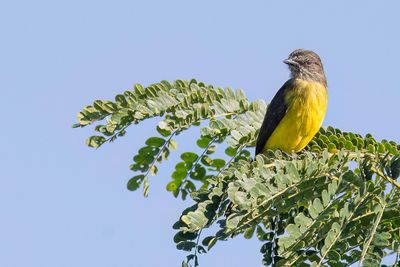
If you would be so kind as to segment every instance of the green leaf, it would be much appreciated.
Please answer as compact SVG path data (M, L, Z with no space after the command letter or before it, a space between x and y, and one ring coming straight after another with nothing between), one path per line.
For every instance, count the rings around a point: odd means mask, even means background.
M162 138L158 137L152 137L148 139L147 139L145 143L146 143L146 145L153 147L157 147L157 148L162 146L164 145L166 141Z
M206 155L201 158L201 163L205 165L206 166L212 166L213 162L213 160L208 156Z
M232 157L236 155L237 151L237 148L236 148L229 146L230 147L226 148L225 152L228 156Z
M156 175L158 171L158 169L156 165L152 165L150 169L150 173L152 176L156 176Z
M140 94L143 95L145 92L145 90L142 85L138 84L135 84L134 87L135 91Z
M326 206L324 207L328 206L329 202L330 202L330 198L329 194L327 190L323 190L322 195L323 206Z
M211 154L213 154L216 150L217 146L216 148L216 145L211 145L213 146L209 146L206 152L206 153L210 155Z
M249 239L251 239L255 231L255 227L253 226L254 227L250 227L245 231L244 236L244 238Z
M334 143L329 143L328 146L328 150L330 153L334 153L338 150L337 149Z
M177 181L173 180L174 181L169 182L166 187L167 190L170 191L174 191L178 189L180 185L180 182L179 185Z
M168 148L169 147L172 151L176 151L178 145L176 141L174 141L176 140L171 138L169 142Z
M301 233L299 229L296 225L292 224L289 224L286 229L288 233L291 237L291 238L295 238L296 239L300 237L301 235Z
M223 167L224 167L226 163L225 160L221 159L213 159L211 165L212 166L216 167L218 169L216 170L221 170L222 168Z
M300 231L302 233L307 231L309 226L312 224L313 220L312 220L304 215L303 213L299 213L294 219L296 226L298 226Z
M260 241L264 241L267 240L267 236L266 233L260 225L256 227L258 228L257 229L256 233L257 237Z
M172 175L172 178L177 181L181 181L182 180L186 177L188 170L188 168L184 162L180 162L175 166L175 170Z
M323 206L320 199L316 198L313 202L313 207L316 211L317 213L321 213L323 210Z
M171 127L164 121L160 121L157 126L157 130L162 136L166 137L170 135L171 135Z
M145 176L143 175L138 175L133 177L128 181L127 186L128 190L133 191L134 191L139 188L140 185L144 179Z
M194 230L198 230L202 228L207 224L208 220L203 212L199 210L198 210L194 212L190 212L186 215L182 215L181 219L192 231Z
M175 234L174 238L174 242L177 243L184 241L186 241L195 240L198 236L198 234L197 233L193 233L180 231L179 232Z
M202 136L201 138L196 141L198 142L196 142L199 147L202 148L206 148L212 140L213 139L205 136Z
M206 245L209 251L215 244L217 240L215 236L209 236L205 238L204 238L202 242L202 243L205 247Z
M191 241L184 241L177 244L177 249L187 251L191 251L195 246L196 248L196 243Z
M337 262L340 261L341 257L340 253L336 252L338 251L332 250L328 252L328 257L329 259ZM343 266L345 265L341 265L339 266ZM335 266L337 266L336 264Z
M191 152L186 152L182 154L181 157L182 160L187 163L193 163L198 157L199 156L195 153Z
M382 247L384 248L390 246L390 242L391 234L387 232L383 232L381 233L377 233L374 238L373 241L373 245L378 247Z
M86 141L86 144L91 147L97 148L103 144L106 140L103 136L93 136L89 137Z
M124 95L120 94L116 95L115 99L118 104L124 107L125 107L129 104L128 103Z
M191 173L190 176L192 179L199 180L203 180L203 179L205 176L206 172L205 168L200 165L201 164L196 164L195 168L194 169Z

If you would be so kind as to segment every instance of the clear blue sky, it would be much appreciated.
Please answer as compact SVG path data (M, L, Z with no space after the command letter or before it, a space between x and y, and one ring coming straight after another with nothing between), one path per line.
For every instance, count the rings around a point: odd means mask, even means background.
M197 1L3 1L0 10L0 77L2 122L0 144L1 149L0 204L0 266L71 267L178 266L186 254L177 251L172 241L174 232L171 227L187 203L175 199L163 189L173 166L172 161L163 165L159 176L151 179L150 198L144 199L140 193L126 191L126 182L133 174L128 168L132 156L148 136L155 133L153 122L144 123L143 127L131 128L125 138L97 150L86 147L84 141L93 129L72 129L78 110L96 99L108 99L140 82L146 85L160 80L189 79L193 77L211 84L244 89L252 100L263 98L268 102L289 75L282 61L294 48L309 48L319 53L324 61L329 85L329 105L325 124L360 133L372 133L379 139L384 138L400 141L398 119L400 88L398 83L400 55L399 14L400 5L397 1ZM256 239L248 241L237 238L218 245L208 254L201 257L201 266L261 266L260 244ZM179 135L180 152L186 151L183 146L193 141L193 134Z

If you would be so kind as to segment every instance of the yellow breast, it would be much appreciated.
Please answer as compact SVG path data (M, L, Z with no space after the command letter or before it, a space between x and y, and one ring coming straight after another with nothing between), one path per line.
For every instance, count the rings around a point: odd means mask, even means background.
M267 141L264 149L280 149L288 153L300 151L309 143L321 127L326 112L327 102L327 91L325 86L321 83L296 79L293 90L289 91L285 97L285 102L288 106L287 112Z

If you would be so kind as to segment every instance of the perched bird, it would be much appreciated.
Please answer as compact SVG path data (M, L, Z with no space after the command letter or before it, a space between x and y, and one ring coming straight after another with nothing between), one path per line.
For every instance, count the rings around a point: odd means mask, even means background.
M327 102L327 83L320 57L315 53L311 51L302 49L297 49L291 53L287 59L283 61L289 68L291 73L291 77L278 91L268 106L258 137L256 145L256 155L270 149L274 150L279 149L285 152L289 153L301 151L313 138L320 128L326 112Z
M287 59L282 62L288 65L291 73L291 77L278 91L268 106L257 140L256 147L256 155L262 153L268 149L274 150L279 149L285 152L289 153L301 151L313 138L320 128L326 112L327 102L327 83L320 57L315 53L311 51L302 49L297 49L291 53ZM234 206L232 201L227 206L225 213L227 217L231 214Z

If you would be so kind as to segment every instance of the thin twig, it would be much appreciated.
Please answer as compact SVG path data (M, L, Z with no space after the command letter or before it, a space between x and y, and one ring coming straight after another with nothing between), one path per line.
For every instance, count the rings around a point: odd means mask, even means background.
M131 123L128 124L124 126L124 127L119 130L118 131L118 132L114 134L105 140L104 143L109 141L114 138L123 131L127 129L131 124Z
M374 237L378 226L380 222L384 212L386 205L386 203L384 203L383 202L381 211L379 212L377 217L375 221L369 237L366 243L364 243L363 248L358 267L359 266L361 266L363 262L369 247Z
M246 146L246 144L242 144L244 145L241 145L236 153L224 166L221 170L220 172L221 174L221 171L227 169L225 168L229 167L230 163L235 159Z
M201 228L199 231L198 236L196 242L194 257L195 263L195 267L196 265L197 257L197 253L200 240L200 238L202 231L204 228Z
M400 188L400 184L395 180L389 177L379 170L373 167L371 167L371 171L378 175L379 176L383 178L389 182L394 186L396 186L399 190Z
M161 155L161 154L166 146L168 146L168 145L172 138L176 133L178 131L174 131L167 140L162 147L155 157L152 163L150 164L148 169L144 176L147 177L152 168L156 163L158 159Z
M321 265L325 259L328 253L336 243L339 239L344 229L348 224L353 217L357 210L364 201L368 198L369 194L370 193L366 193L360 200L356 205L351 213L351 216L346 220L342 220L340 225L341 229L336 235L334 239L328 247L325 253L321 253L321 258L317 266L317 267L321 266Z
M217 138L218 137L214 137L207 146L199 157L193 162L192 166L189 170L186 175L182 180L181 185L184 185L190 175L194 169L195 167L206 153L211 145L212 145Z
M277 255L275 253L275 249L276 249L278 245L277 242L278 238L277 237L278 232L279 214L277 210L276 208L276 211L277 213L274 219L274 229L272 229L273 233L273 238L271 254L272 253L271 257L272 259L272 266L275 266L275 258Z

